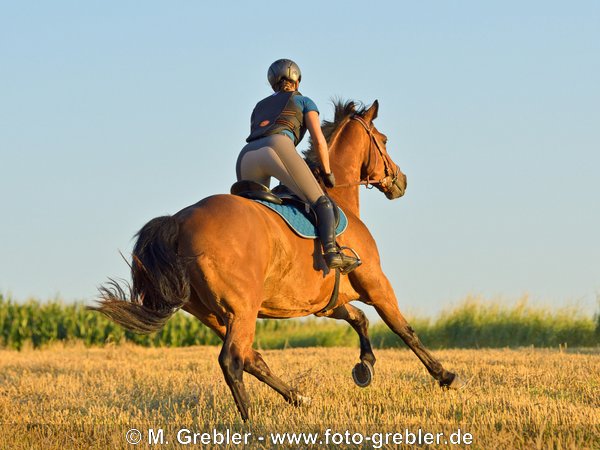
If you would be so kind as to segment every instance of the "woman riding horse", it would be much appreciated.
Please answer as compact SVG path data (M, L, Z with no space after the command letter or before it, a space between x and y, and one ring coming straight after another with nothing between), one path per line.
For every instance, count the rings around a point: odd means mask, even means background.
M390 282L382 271L377 245L365 224L360 220L359 185L373 185L390 200L401 197L406 190L406 177L387 152L387 137L372 124L378 113L378 101L369 107L356 109L354 102L336 104L334 122L324 122L323 128L331 155L330 168L340 182L330 195L345 210L349 226L339 238L341 246L351 241L358 252L365 256L363 265L340 279L338 300L333 309L324 310L329 304L335 281L335 273L315 270L317 264L322 268L319 245L312 240L299 238L279 216L261 204L236 195L219 194L207 197L175 214L151 219L138 233L131 260L132 283L128 292L117 282L111 282L101 288L100 305L90 308L100 311L127 329L140 333L150 333L158 330L180 309L192 314L215 332L223 342L219 357L219 364L243 420L250 418L250 400L242 375L249 374L271 387L294 405L305 404L307 399L271 371L260 353L253 346L257 318L283 319L314 314L347 321L359 333L361 362L353 373L358 386L366 386L372 377L375 358L369 341L366 317L360 309L349 303L356 300L372 305L388 327L407 344L441 386L460 389L464 384L456 374L447 370L425 347L399 310L398 302ZM311 160L320 158L308 151Z
M275 93L260 101L254 108L251 118L251 132L244 147L239 154L236 166L237 179L254 181L268 187L272 176L276 178L304 201L310 204L317 217L317 232L322 245L325 262L329 268L338 268L344 273L348 273L361 263L357 258L341 253L336 243L334 205L330 199L324 192L306 163L296 150L295 146L299 144L308 129L319 158L325 185L330 188L334 188L335 180L330 167L327 143L320 126L318 107L312 100L298 92L298 87L301 80L301 71L296 63L288 59L279 59L268 68L268 80Z

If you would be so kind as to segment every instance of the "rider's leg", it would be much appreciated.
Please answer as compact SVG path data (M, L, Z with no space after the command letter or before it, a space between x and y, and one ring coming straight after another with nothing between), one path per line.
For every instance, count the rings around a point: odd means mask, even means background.
M270 185L271 175L268 165L271 158L268 153L273 151L266 144L264 138L249 143L243 148L238 157L236 164L236 173L237 181L246 180L257 182L267 187Z
M354 257L341 253L336 243L335 236L336 221L334 211L335 206L328 196L322 195L312 206L317 216L317 229L320 240L322 244L325 262L329 268L340 268L344 273L348 273L360 265L360 260Z
M304 160L297 152L292 142L287 136L281 135L267 136L247 144L240 153L236 166L237 180L249 180L257 182L269 187L270 178L275 177L283 184L304 201L312 205L318 198L324 195L323 191Z
M359 262L357 258L340 253L335 241L335 226L334 207L331 201L324 193L305 161L298 153L293 143L286 135L272 135L252 142L245 147L239 157L237 167L238 179L248 179L259 182L269 176L274 176L303 200L311 205L317 216L318 227L317 225L318 234L322 244L327 265L331 268L339 268L344 272L348 272L358 266Z
M335 216L335 206L319 185L312 172L303 158L299 155L290 139L285 136L273 136L273 147L285 169L285 173L281 174L282 179L275 175L279 179L294 192L310 204L317 216L317 229L319 238L322 244L325 260L328 267L333 268L339 268L346 273L357 267L361 263L357 258L341 253L336 243L335 236L336 221Z

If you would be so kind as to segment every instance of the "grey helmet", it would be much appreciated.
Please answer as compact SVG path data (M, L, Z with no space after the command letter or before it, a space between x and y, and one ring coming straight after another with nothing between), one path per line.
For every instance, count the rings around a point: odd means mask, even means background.
M293 81L301 82L301 72L299 66L293 61L289 59L280 59L271 64L268 70L268 80L272 88L275 90L275 86L284 78Z

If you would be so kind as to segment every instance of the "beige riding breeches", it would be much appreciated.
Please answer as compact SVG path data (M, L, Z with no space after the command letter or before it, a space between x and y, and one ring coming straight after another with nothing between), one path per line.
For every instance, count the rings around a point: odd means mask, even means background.
M277 134L276 135L266 136L251 142L244 146L239 155L236 165L237 180L249 180L257 182L269 187L271 176L277 179L302 199L312 205L318 198L324 195L323 191L306 163L297 151L291 139L285 135Z

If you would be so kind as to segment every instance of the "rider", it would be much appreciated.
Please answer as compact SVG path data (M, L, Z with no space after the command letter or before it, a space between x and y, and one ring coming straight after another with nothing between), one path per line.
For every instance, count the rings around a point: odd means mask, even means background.
M335 240L335 224L334 205L329 197L325 194L306 163L295 148L308 130L320 160L325 185L331 188L335 186L335 180L330 167L327 143L320 127L319 112L314 102L297 91L301 78L301 71L296 63L288 59L279 59L268 68L268 80L275 93L257 103L251 115L251 132L244 147L238 157L236 167L237 180L251 180L269 186L270 178L275 177L304 201L310 204L317 217L317 231L323 248L324 258L329 268L339 268L346 273L354 269L360 263L358 259L340 252Z

